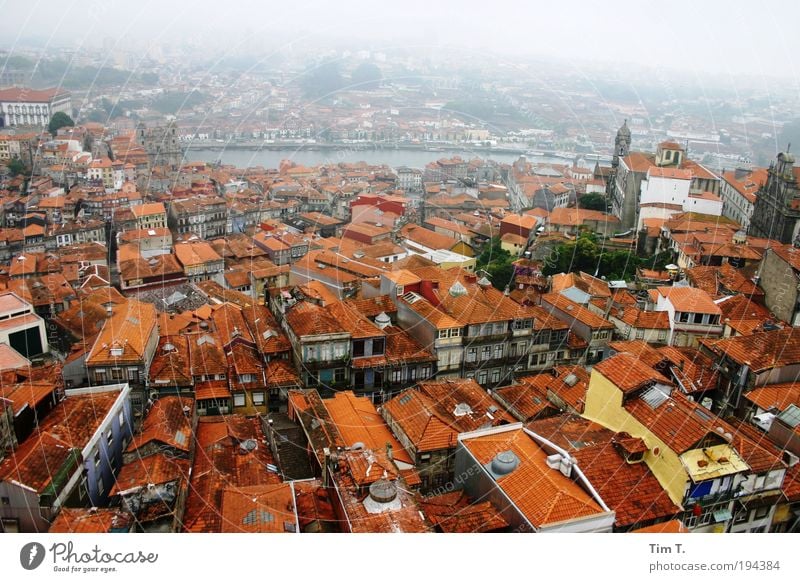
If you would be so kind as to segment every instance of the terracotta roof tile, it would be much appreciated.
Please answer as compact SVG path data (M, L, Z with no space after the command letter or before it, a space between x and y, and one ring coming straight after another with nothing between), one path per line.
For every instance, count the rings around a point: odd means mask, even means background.
M550 371L518 378L519 383L530 385L535 389L545 391L549 400L563 401L567 405L578 412L583 412L589 380L589 374L583 366L556 366Z
M566 477L559 471L549 468L546 462L547 452L527 433L521 428L465 439L461 442L482 466L490 462L497 454L504 451L512 451L519 460L519 466L509 474L496 478L497 486L502 489L533 526L538 528L577 518L595 516L606 513L596 500L574 481Z
M280 477L267 467L275 463L268 446L263 445L264 436L258 418L249 419L238 415L203 417L199 420L196 432L196 446L188 495L183 523L186 532L223 532L223 518L220 510L223 504L223 496L226 489L261 485L280 484ZM248 440L256 442L255 448L248 452L241 445Z
M357 396L351 392L338 392L331 398L323 401L332 419L342 436L347 447L359 442L363 444L365 448L375 451L384 450L387 444L392 445L395 459L412 465L412 459L393 435L369 398Z
M124 495L131 490L147 487L151 484L158 485L178 481L188 481L189 475L190 463L189 459L181 459L168 456L162 451L148 456L137 458L123 466L116 477L116 481L109 494L113 496L119 494Z
M789 382L768 385L755 388L744 394L745 398L765 411L782 411L792 404L800 407L800 382Z
M151 442L156 442L180 451L189 452L192 446L192 419L194 411L194 403L193 399L174 396L163 396L154 402L143 422L140 433L135 435L126 451L132 452Z
M659 383L669 386L673 385L671 381L647 365L634 355L626 352L621 352L600 362L594 366L593 370L601 374L626 394L654 383Z
M493 394L510 413L523 422L542 416L553 414L557 410L549 401L547 397L547 389L531 381L494 389Z
M276 533L297 532L299 528L295 511L294 489L291 483L278 483L276 484L255 485L242 487L228 487L223 490L221 498L220 517L221 533Z
M708 293L701 289L689 287L658 287L657 290L660 296L670 301L677 311L692 313L699 313L715 315L721 314L719 307L712 301Z
M445 533L471 533L500 531L510 526L506 520L495 506L490 501L478 502L471 502L463 491L455 491L438 495L420 497L419 503L428 519L440 530Z
M576 415L564 415L530 422L526 427L563 448L577 460L580 468L608 506L616 512L615 525L623 527L676 515L682 510L673 503L647 465L643 463L627 463L624 454L624 447L619 446L627 439L625 434L617 434L599 425Z
M740 364L748 365L754 373L759 373L769 369L782 367L800 363L800 328L789 328L772 331L755 333L748 336L740 336L715 340L701 339L699 343L718 354L722 354Z
M80 452L92 437L119 396L119 391L107 391L97 393L69 396L58 404L40 423L37 431L22 443L0 463L0 480L12 479L32 488L40 493L45 490L58 472L55 468L60 468L73 454L79 462Z
M130 513L118 508L62 508L58 515L53 521L48 533L95 533L126 532L130 531L133 524L134 518Z

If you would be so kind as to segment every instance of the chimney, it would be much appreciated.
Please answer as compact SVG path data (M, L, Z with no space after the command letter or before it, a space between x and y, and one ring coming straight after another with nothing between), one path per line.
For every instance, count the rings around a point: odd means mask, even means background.
M324 461L324 465L322 473L323 481L323 486L327 488L330 486L330 479L329 470L331 466L331 453L328 447L323 448Z
M434 285L432 281L428 280L422 280L420 283L420 294L431 303L435 306L438 306L440 302L438 298L434 292Z

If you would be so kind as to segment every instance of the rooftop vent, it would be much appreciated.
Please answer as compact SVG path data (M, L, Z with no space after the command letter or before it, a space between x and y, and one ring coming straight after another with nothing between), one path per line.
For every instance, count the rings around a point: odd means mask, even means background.
M570 373L565 377L564 382L567 386L572 387L576 385L578 381L578 377L574 373Z
M380 329L384 329L391 325L391 320L389 316L385 312L381 312L381 313L377 315L375 319L375 323Z
M546 459L546 463L549 468L559 470L565 477L571 477L574 463L572 459L561 454L555 453L557 454L549 455Z
M495 478L498 478L509 474L515 470L519 465L519 459L513 451L502 451L496 455L485 467Z
M465 287L459 281L455 281L453 285L449 288L449 294L453 297L457 297L466 295L467 291Z
M253 451L257 449L258 445L257 440L253 439L246 439L240 443L240 450L244 453L248 453Z
M175 346L171 343L165 343L162 349L166 352L172 352L177 351Z
M369 486L369 495L364 502L364 506L370 514L381 513L386 511L400 509L402 505L398 497L398 489L395 483L386 479L380 479Z
M456 405L453 412L454 416L459 417L467 415L472 413L471 407L467 404L462 402Z

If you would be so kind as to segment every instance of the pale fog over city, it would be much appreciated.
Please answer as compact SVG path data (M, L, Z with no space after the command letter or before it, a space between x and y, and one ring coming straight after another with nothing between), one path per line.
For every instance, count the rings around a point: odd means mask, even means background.
M800 341L800 164L799 2L477 2L52 1L0 0L0 533L548 533L787 533L800 531ZM617 566L620 579L670 570L787 572L781 542L737 556L735 542L707 564L709 538L695 535L694 553L654 543ZM12 547L22 568L74 566L70 548ZM591 559L575 560L556 547L553 560L593 575Z

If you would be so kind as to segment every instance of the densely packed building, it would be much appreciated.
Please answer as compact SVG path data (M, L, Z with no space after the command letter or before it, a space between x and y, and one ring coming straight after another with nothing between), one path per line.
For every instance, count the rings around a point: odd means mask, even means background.
M249 168L175 160L175 125L108 133L87 124L54 135L8 136L18 152L29 146L48 152L25 178L0 177L0 515L3 531L274 532L464 532L795 531L800 492L797 368L800 364L796 287L800 266L791 226L767 232L758 226L792 205L772 203L793 179L788 155L781 154L760 189L757 170L715 176L674 141L661 142L655 153L633 151L627 123L618 134L610 170L519 160L511 165L450 156L417 171L360 162ZM544 274L559 248L571 244L600 244L614 252L670 255L674 262L613 280L600 270ZM612 212L580 206L584 195L606 196ZM93 132L104 149L84 148ZM508 275L493 269L505 259Z

